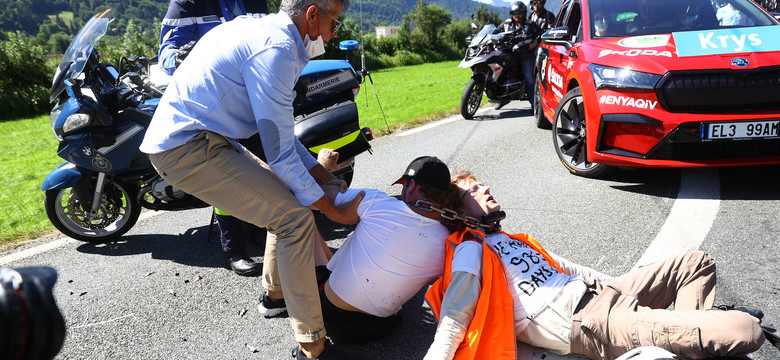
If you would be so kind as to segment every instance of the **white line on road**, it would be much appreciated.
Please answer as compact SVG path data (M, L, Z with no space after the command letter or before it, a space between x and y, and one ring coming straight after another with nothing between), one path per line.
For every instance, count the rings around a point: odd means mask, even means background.
M453 115L449 117L429 123L425 125L401 132L395 134L395 136L407 136L411 135L428 130L432 128L436 127L453 122L464 118L459 114L457 115ZM494 107L481 107L474 115L481 114L494 109Z
M48 251L55 249L76 241L75 239L62 235L58 239L20 251L11 253L7 255L0 257L0 266L9 264L13 262L27 258ZM161 211L154 211L148 210L141 213L138 220L139 222L143 220L164 213Z
M636 267L664 259L670 256L699 248L711 228L719 209L720 199L720 191L719 174L717 169L682 169L679 192L666 221L657 235L635 266Z

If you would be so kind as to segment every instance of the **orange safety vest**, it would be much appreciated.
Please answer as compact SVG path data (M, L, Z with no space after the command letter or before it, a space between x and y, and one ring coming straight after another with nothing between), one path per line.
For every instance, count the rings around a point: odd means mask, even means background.
M457 349L454 359L509 359L514 360L516 356L516 343L514 331L514 320L513 299L508 287L503 263L498 255L481 240L483 248L481 290L472 320L468 327L466 336ZM468 229L451 234L445 248L445 266L443 276L437 280L429 289L426 294L426 300L439 321L441 308L444 295L451 281L451 271L454 252L454 247L466 240L469 235L478 239L484 239L484 233L477 230ZM557 271L562 272L560 267L535 239L526 234L518 234L512 235L501 232L513 239L521 241L540 253L551 266L555 267Z

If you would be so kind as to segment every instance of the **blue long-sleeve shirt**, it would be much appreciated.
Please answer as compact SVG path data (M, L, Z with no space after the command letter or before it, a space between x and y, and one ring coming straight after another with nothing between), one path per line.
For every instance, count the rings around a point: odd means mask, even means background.
M268 12L266 0L171 0L166 15L162 21L160 37L159 64L168 75L172 75L176 68L175 56L177 49L193 41L197 41L206 33L218 25L231 20L240 15L249 15L255 17L265 16Z
M280 12L260 19L244 16L216 27L204 35L173 76L155 113L140 150L148 154L158 153L185 144L204 131L215 132L231 140L239 148L235 140L247 138L259 132L268 164L271 169L294 194L302 204L307 206L324 196L323 192L307 171L318 163L294 135L293 88L309 58L298 30L287 13Z

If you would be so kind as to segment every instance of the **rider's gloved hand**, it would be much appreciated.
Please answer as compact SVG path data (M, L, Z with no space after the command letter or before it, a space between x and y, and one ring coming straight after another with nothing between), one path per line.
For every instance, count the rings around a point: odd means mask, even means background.
M180 66L183 61L188 55L196 43L194 40L182 46L176 50L175 58L175 62L177 67Z

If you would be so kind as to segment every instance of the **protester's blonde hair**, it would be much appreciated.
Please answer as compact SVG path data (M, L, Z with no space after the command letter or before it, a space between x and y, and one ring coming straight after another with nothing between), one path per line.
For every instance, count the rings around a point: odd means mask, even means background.
M469 180L476 181L477 179L475 175L469 171L465 170L457 173L451 177L451 187L453 188L454 196L447 197L442 203L440 207L453 210L462 216L461 206L462 208L461 199L462 197L459 192L457 184L460 182ZM462 220L458 220L446 219L442 217L439 217L439 222L443 224L450 232L455 232L464 229L466 227Z

